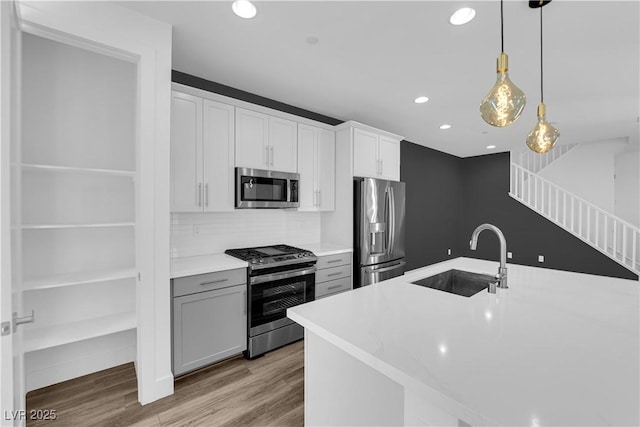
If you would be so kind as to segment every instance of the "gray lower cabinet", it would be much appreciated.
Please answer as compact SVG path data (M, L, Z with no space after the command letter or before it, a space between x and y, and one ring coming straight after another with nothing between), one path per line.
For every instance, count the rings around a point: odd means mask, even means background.
M339 254L318 257L315 287L315 298L318 299L342 292L352 289L351 266L351 253L343 253Z
M182 278L173 279L173 374L177 376L240 353L246 349L247 341L247 290L245 269L225 271Z

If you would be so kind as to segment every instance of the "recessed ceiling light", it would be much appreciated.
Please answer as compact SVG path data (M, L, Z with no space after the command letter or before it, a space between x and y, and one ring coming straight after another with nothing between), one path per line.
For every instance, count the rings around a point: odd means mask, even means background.
M485 147L488 149L495 149L496 147L496 145L489 145Z
M254 5L248 0L236 0L232 5L232 9L235 14L242 18L249 19L255 17L257 11Z
M474 18L476 13L474 9L465 7L458 10L452 14L449 21L453 25L463 25L469 22Z
M415 103L420 104L428 102L429 98L425 96L418 96L414 101Z
M318 44L319 40L319 38L315 36L309 36L306 38L306 42L309 44L313 45Z
M451 128L451 125L447 124L442 124L439 128L442 130L446 130Z

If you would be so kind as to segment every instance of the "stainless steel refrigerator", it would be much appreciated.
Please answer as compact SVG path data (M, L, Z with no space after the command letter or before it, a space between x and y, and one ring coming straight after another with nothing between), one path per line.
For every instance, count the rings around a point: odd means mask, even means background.
M354 270L355 275L354 288L368 285L404 274L405 210L405 183L369 178L354 178Z

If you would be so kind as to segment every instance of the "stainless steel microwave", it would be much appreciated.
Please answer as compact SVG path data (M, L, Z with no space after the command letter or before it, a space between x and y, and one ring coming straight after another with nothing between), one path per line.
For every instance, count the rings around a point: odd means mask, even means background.
M298 194L299 174L247 168L236 168L236 174L235 181L236 185L235 198L235 208L299 208L299 203Z

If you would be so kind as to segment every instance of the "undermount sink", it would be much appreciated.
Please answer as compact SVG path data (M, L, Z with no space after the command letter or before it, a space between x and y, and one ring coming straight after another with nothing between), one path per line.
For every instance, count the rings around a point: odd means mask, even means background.
M490 275L476 273L453 269L436 275L427 277L411 283L413 284L447 292L466 297L470 297L483 290L488 288L490 282L496 282L496 278Z

